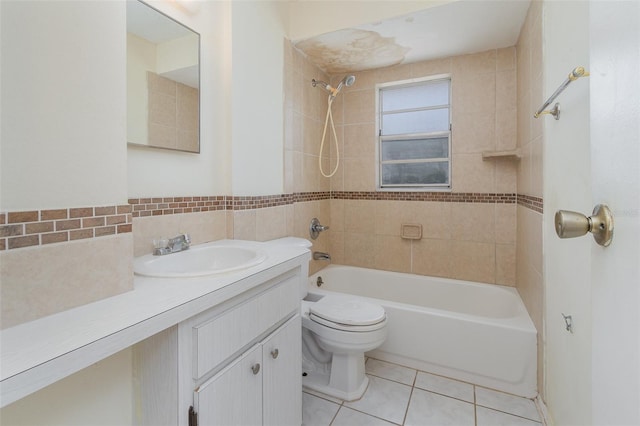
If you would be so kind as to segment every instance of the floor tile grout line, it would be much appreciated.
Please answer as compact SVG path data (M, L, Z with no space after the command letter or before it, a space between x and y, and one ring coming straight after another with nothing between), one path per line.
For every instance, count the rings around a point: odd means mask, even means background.
M392 421L364 411L351 407L343 405L341 405L340 408L346 408L357 412L383 421L394 425L401 426L402 426L404 422L402 423L397 423ZM337 412L336 415L337 417Z
M478 405L477 404L476 389L476 385L472 385L473 389L473 397L474 417L474 425L477 426L478 426L478 420L477 409Z
M527 420L537 423L542 424L541 420L537 420L531 419L531 418L516 414L502 410L494 408L479 404L475 405L481 407L487 409L505 414L507 414L516 417Z
M415 385L412 384L408 384L403 382L397 381L399 380L392 379L368 372L365 371L365 374L371 376L385 380L411 387ZM414 381L415 383L415 379L414 377Z
M470 382L435 373L424 370L417 368L409 367L395 362L387 361L380 359L372 357L367 357L367 361L371 359L384 363L390 364L416 371L418 373L422 373L442 378L461 383L470 385L475 387L476 385ZM490 388L479 386L479 387L490 390L502 393L509 395L518 396L516 395L507 393L507 392L500 391Z
M342 402L339 403L331 400L325 397L313 393L307 392L303 390L302 392L307 394L321 399L328 402L341 406L344 402L345 401L341 400Z
M332 426L334 422L343 406L343 404L341 404L338 406L338 410L336 410L336 412L329 423L329 425L327 426Z
M475 405L475 402L466 400L449 395L435 391L429 389L425 389L418 386L415 386L415 388L420 390L426 392L441 396L458 401L473 405Z
M403 419L401 424L404 425L406 422L408 414L409 408L410 407L413 394L415 387L416 386L411 386L411 390L409 396ZM415 377L414 379L414 384L415 382Z

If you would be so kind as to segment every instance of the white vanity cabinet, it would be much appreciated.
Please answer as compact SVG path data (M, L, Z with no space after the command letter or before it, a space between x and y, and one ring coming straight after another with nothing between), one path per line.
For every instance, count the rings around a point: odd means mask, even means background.
M261 343L255 345L194 391L195 411L198 417L197 423L201 426L214 425L267 425L280 426L301 424L301 380L300 369L293 367L300 363L301 352L300 343L300 316L296 315Z
M188 426L190 421L201 426L228 425L300 425L302 421L300 294L301 269L297 268L259 285L134 346L134 368L136 405L135 422L141 425L173 425Z

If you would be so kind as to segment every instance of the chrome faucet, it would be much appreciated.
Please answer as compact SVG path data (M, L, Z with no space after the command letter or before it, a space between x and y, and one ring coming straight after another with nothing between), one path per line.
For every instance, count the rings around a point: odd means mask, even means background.
M178 252L186 250L190 247L191 240L188 234L181 234L173 238L166 240L163 240L163 245L154 248L153 255L164 255ZM166 241L166 245L164 242Z
M324 260L331 261L331 257L330 254L323 252L313 252L313 259L316 260Z
M321 225L319 220L317 218L313 218L310 224L309 229L310 237L315 240L318 236L320 232L325 231L329 229L329 226L325 226Z

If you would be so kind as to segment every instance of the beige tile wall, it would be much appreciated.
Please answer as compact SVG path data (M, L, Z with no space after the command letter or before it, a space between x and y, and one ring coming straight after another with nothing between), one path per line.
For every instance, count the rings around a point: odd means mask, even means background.
M518 103L517 142L523 156L518 169L518 194L542 198L542 153L544 138L542 120L533 118L533 114L544 100L542 90L543 67L542 60L542 1L534 0L531 4L517 44L517 97ZM517 212L516 257L517 261L516 276L517 288L538 331L538 380L540 392L544 391L543 381L544 349L544 332L543 315L544 283L542 269L542 222L543 216L540 210L518 203Z
M149 106L148 125L149 145L160 147L191 151L199 151L198 142L199 90L174 81L148 71L147 73Z
M452 79L452 192L516 193L517 163L509 160L482 160L482 151L516 149L516 49L510 48L356 73L356 84L344 89L334 103L341 158L337 174L331 178L331 191L375 191L375 148L376 144L375 113L375 84L447 73ZM409 201L340 200L332 198L330 204L330 251L335 262L351 265L509 285L515 285L516 204ZM418 241L403 240L400 236L400 223L420 223L423 227L423 239ZM344 76L331 76L334 84ZM332 152L332 165L336 161L335 148Z
M78 240L61 243L10 250L0 251L0 275L2 279L0 298L1 325L3 329L131 290L133 286L133 275L131 257L133 246L132 233Z
M131 290L133 283L130 254L132 250L132 217L130 204L105 206L64 208L0 213L0 328L6 328Z
M163 215L144 217L137 217L133 219L133 236L134 240L133 255L138 256L153 253L153 240L160 238L170 238L182 233L186 233L190 235L193 244L200 244L227 238L227 215L225 210L214 211Z
M326 116L328 92L311 84L312 79L329 82L329 76L311 63L301 53L294 49L289 41L285 39L285 100L284 183L284 193L326 192L330 191L330 180L320 174L318 163L323 130ZM324 200L297 202L287 209L289 222L287 230L293 230L292 235L309 239L309 224L312 218L317 217L324 225L332 225L329 214L330 200ZM325 231L314 241L312 250L325 252L329 251L329 235ZM333 141L328 130L322 155L324 161L323 166L326 173L330 171L329 157ZM311 275L329 263L325 261L312 261L309 263ZM337 114L334 118L336 126L343 121ZM341 111L334 102L332 111Z

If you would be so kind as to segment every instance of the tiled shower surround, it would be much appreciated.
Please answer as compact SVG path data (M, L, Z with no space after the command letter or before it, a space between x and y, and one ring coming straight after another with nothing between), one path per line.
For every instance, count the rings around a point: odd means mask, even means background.
M310 218L317 217L332 229L314 242L314 250L330 252L334 263L511 285L516 284L517 161L502 158L482 160L483 151L515 150L517 134L516 82L516 48L512 47L473 54L357 72L355 84L344 88L333 103L333 115L339 140L340 160L336 175L329 179L322 177L318 169L319 152L327 105L327 92L311 85L312 78L335 83L343 78L342 74L328 75L313 65L289 43L285 43L285 123L284 182L285 192L330 191L332 198L309 205L295 205L296 235L303 236ZM452 83L452 192L377 192L375 180L376 161L375 84L441 74L450 74ZM406 241L400 237L401 223L417 223L423 226L423 239ZM337 163L334 141L326 140L322 160L328 169ZM327 262L312 261L310 268L312 273L323 267Z

